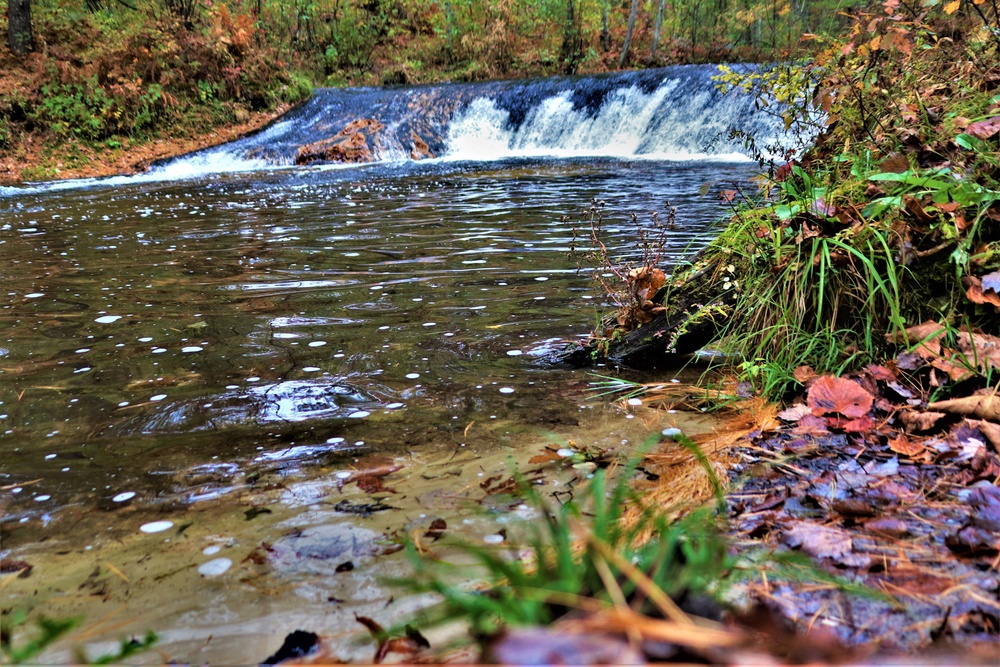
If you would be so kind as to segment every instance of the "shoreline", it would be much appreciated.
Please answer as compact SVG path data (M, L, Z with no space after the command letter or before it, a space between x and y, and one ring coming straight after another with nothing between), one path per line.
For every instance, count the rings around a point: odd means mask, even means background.
M29 137L20 147L27 147L27 151L22 150L22 155L0 155L0 186L17 186L32 182L58 181L82 178L95 178L142 173L155 161L172 158L232 141L263 128L285 114L297 105L284 103L272 110L250 113L250 118L246 122L218 126L206 132L190 137L174 137L157 139L135 145L124 144L121 148L101 152L78 143L78 150L85 158L85 164L78 166L65 166L61 162L53 165L53 175L49 178L35 179L23 178L24 173L43 166L51 159L41 138L37 136ZM39 146L32 151L35 142Z

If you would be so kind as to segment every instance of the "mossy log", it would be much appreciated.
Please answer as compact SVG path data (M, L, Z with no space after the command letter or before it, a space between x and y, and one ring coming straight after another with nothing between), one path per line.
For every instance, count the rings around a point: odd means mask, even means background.
M679 366L687 361L688 356L713 341L727 322L736 301L735 283L729 278L727 267L717 261L695 265L657 293L653 301L666 309L650 321L628 332L617 330L609 337L597 330L587 343L569 345L560 357L561 361L576 366L587 366L599 361L609 361L616 364L636 368L666 368ZM608 316L602 324L614 325L614 316Z

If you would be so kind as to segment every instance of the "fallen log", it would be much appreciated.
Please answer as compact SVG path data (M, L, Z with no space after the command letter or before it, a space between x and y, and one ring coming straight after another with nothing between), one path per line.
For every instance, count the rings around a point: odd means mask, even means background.
M631 330L623 330L617 323L631 319L620 314L607 317L586 343L569 345L560 356L561 361L578 367L587 366L599 361L608 361L614 364L636 368L663 368L676 367L686 362L689 355L699 350L716 338L730 317L736 298L737 289L731 275L731 267L715 261L701 265L696 261L695 265L658 291L652 300L659 313L649 321Z

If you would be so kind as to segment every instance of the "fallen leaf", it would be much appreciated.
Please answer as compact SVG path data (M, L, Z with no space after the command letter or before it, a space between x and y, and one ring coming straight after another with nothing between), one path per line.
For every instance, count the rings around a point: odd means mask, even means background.
M436 518L432 522L423 537L431 538L435 541L441 538L447 528L447 524L445 520L440 518Z
M578 634L567 634L543 628L518 628L507 630L487 643L481 660L485 663L512 665L540 664L557 665L599 665L646 664L642 655L635 650L623 636L612 636L594 633Z
M863 369L874 379L883 381L889 383L894 382L898 380L898 375L891 369L878 364L870 364Z
M793 376L795 380L804 385L818 376L815 370L810 366L799 366L793 370Z
M941 353L941 339L945 334L946 328L938 322L930 320L918 325L907 328L902 335L898 332L891 333L886 335L887 341L899 344L920 344L914 352L926 358L938 357Z
M972 123L965 128L965 133L983 140L988 139L1000 132L1000 116L994 116L992 118Z
M1000 424L984 420L979 423L979 427L982 433L993 446L994 451L1000 451Z
M889 517L880 517L866 522L864 524L867 529L873 532L895 538L903 537L910 532L907 524L900 519Z
M1000 309L1000 296L992 289L986 289L981 279L971 276L967 276L962 279L963 284L967 289L966 296L971 302L979 304L984 304L988 303Z
M822 376L813 383L809 390L807 400L814 416L821 416L831 413L838 413L851 419L856 419L866 415L872 407L874 399L870 393L851 380L829 376Z
M837 559L851 553L853 549L853 542L849 533L843 530L806 521L797 521L792 523L792 527L784 532L783 541L788 547L799 548L804 552L818 558L832 558Z
M957 555L965 557L994 556L1000 549L1000 538L995 533L973 526L966 526L953 535L945 536L945 544Z
M905 410L898 415L906 428L907 432L920 431L927 431L933 428L940 419L946 416L944 412L922 411L917 411Z
M922 452L926 449L922 443L912 440L901 434L887 443L892 452L902 455L912 457Z
M963 397L930 403L927 407L928 410L975 417L990 421L1000 421L1000 396L992 395L985 396L973 396Z
M777 417L783 421L792 422L797 422L804 417L813 413L807 405L801 403L797 403L778 413Z

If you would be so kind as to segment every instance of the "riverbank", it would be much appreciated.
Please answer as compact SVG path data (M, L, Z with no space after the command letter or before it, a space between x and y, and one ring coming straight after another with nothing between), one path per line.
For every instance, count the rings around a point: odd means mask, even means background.
M176 137L168 137L145 142L125 139L120 147L90 146L80 142L53 144L50 139L40 136L29 137L10 155L0 155L0 185L18 185L27 181L56 180L103 177L140 173L147 170L152 163L228 142L263 128L288 111L292 106L283 104L274 109L248 113L248 119L243 122L219 125L208 131Z

